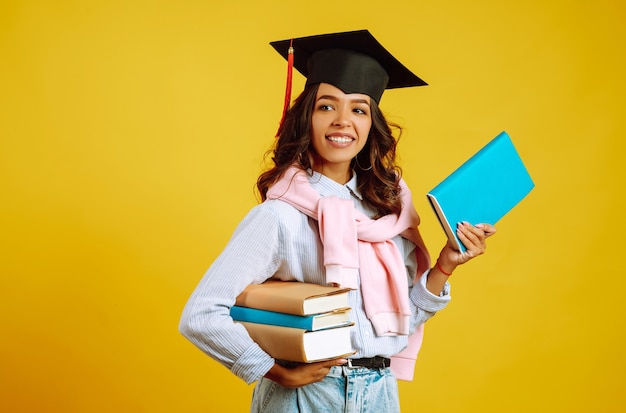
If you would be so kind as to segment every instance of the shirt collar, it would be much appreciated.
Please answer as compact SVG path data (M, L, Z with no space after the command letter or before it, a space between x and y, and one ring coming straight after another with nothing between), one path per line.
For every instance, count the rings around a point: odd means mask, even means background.
M353 171L351 179L345 184L345 185L353 196L362 201L363 199L361 194L357 187L357 176L355 172Z
M349 198L354 197L361 201L363 200L361 193L357 188L357 174L353 171L351 179L346 184L342 185L318 172L308 169L308 178L311 185L314 188L319 192L321 196L337 196L348 199Z

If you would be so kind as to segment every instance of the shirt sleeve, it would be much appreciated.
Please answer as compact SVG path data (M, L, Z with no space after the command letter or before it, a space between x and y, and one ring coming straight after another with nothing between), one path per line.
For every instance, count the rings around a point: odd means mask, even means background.
M276 212L265 204L261 204L251 210L238 226L225 248L207 271L190 297L183 311L179 326L180 332L203 352L222 364L247 383L251 383L261 378L274 365L274 360L255 343L242 325L234 322L230 316L230 308L246 286L252 283L261 283L272 276L280 264L281 233L280 220Z

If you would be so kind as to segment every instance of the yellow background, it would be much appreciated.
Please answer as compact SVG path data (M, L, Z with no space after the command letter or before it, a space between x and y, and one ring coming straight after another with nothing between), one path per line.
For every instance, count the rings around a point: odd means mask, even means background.
M405 412L614 412L626 407L624 337L623 211L626 7L618 0L413 1L297 2L166 0L7 1L0 6L0 295L0 411L13 412L246 412L252 389L178 335L177 322L186 299L245 213L258 201L252 189L281 114L286 65L267 42L302 35L367 28L401 60L431 84L425 88L388 91L381 103L389 118L405 125L400 160L423 219L422 231L434 256L445 240L423 194L499 131L509 131L536 183L536 190L498 224L499 233L490 240L488 253L453 274L453 303L428 324L426 340L417 365L417 381L400 384L402 403ZM300 92L303 81L297 74L293 90Z

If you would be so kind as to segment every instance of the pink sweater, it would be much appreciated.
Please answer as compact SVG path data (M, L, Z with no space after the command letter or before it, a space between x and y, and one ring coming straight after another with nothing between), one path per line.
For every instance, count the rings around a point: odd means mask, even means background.
M374 326L377 335L409 335L410 312L407 277L403 259L396 245L391 239L400 234L416 244L416 257L418 265L418 279L430 266L429 255L417 227L420 221L412 202L411 192L402 179L400 183L403 209L399 215L390 215L374 220L355 209L352 201L335 197L322 197L310 185L305 171L292 166L268 191L267 199L279 199L290 204L308 216L317 220L324 249L324 261L327 283L357 289L357 276L361 277L361 290L366 314ZM409 338L408 348L393 357L391 367L398 379L412 380L415 362L423 338L423 324Z

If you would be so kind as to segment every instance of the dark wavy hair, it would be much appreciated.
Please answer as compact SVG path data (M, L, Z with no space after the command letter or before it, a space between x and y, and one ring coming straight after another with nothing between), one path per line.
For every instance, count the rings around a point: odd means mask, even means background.
M401 210L399 179L401 175L401 169L396 163L396 151L397 143L402 131L399 125L387 121L375 101L371 100L370 107L372 119L372 124L366 145L352 161L351 166L357 175L358 190L362 193L364 202L376 211L376 218L389 214L399 214ZM312 168L313 156L314 151L311 144L311 120L319 85L315 84L307 87L295 100L292 106L287 112L278 133L278 137L274 146L265 154L266 158L271 157L274 166L260 175L257 181L257 188L264 201L269 187L279 179L289 167L295 164L306 170ZM392 129L398 130L398 140L393 136Z

